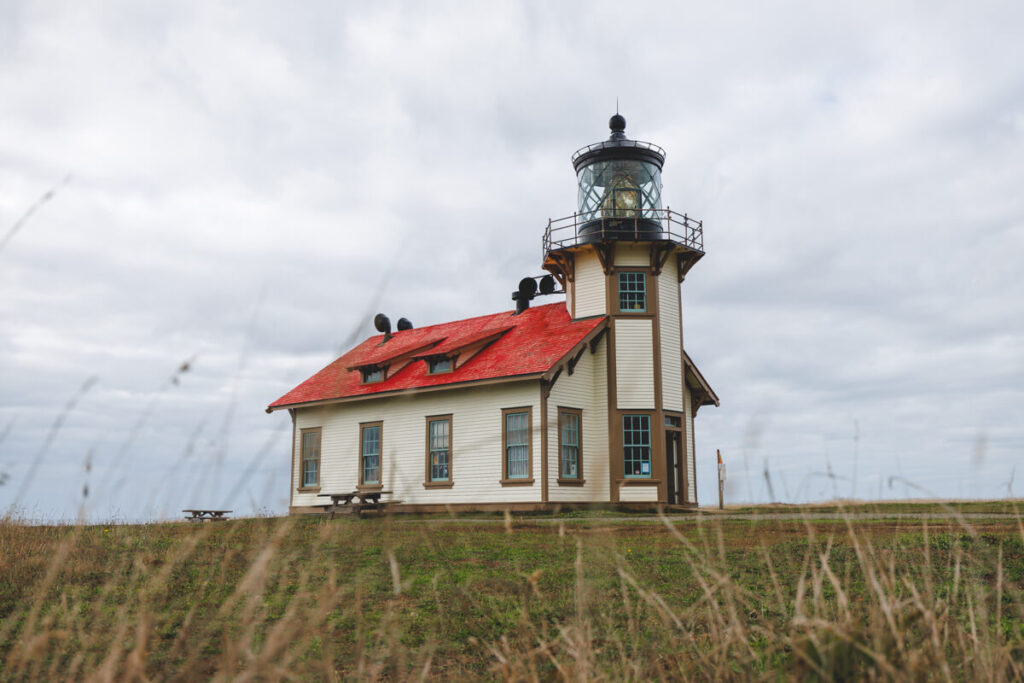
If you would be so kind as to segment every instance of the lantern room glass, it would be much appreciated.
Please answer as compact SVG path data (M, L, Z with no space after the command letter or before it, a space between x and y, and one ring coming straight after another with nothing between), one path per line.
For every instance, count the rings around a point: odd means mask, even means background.
M596 162L578 170L578 210L582 221L589 221L603 219L658 219L657 210L661 210L661 173L656 165L638 160L611 160Z

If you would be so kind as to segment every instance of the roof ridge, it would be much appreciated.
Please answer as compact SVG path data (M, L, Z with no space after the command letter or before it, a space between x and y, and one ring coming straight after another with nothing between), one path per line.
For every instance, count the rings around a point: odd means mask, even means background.
M432 328L460 323L486 318L498 316L506 313L511 314L515 313L513 308L507 310L498 312L442 322L392 333L393 338L403 331L417 331L421 332ZM565 303L562 301L557 301L549 304L534 306L527 310L536 310ZM383 334L378 334L364 339L360 344L377 337L383 337Z

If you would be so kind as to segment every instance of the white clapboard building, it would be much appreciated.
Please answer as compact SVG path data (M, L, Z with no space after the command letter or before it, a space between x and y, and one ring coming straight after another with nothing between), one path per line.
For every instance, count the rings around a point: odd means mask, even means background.
M666 153L655 145L626 138L624 117L614 115L609 139L578 150L571 158L578 177L578 210L570 217L549 223L543 237L545 276L521 281L514 310L416 329L402 319L393 333L385 316L377 317L378 335L370 337L268 406L268 411L287 410L292 417L290 509L293 513L312 511L326 500L318 494L385 489L406 510L493 508L526 509L598 503L693 506L697 505L694 418L701 405L718 405L718 399L684 349L680 290L684 277L703 254L702 224L661 206L661 175ZM546 304L536 298L564 292L565 300Z

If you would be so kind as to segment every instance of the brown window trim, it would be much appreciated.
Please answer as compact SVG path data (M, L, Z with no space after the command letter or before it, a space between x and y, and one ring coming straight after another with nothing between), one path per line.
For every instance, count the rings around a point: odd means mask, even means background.
M452 373L454 371L456 363L456 356L448 355L439 355L441 356L429 357L425 360L428 375L440 375ZM446 370L442 370L436 371L432 369L432 364L437 361L446 359L449 361L449 368Z
M506 479L504 478L499 481L502 486L529 486L534 485L535 481L532 477L527 479Z
M627 478L618 480L618 484L620 487L627 486L625 487L640 486L638 487L647 486L657 486L661 484L662 479L646 478Z
M501 410L501 469L502 475L500 480L501 486L527 486L534 484L533 467L533 454L532 450L533 444L533 414L532 405L513 408L506 408ZM528 434L528 476L524 478L509 478L507 470L507 414L527 412Z
M614 270L614 275L612 279L615 289L613 297L614 309L614 315L642 316L647 317L654 317L654 313L650 309L650 292L651 280L649 270L639 266L635 267L616 267ZM643 311L623 310L620 307L621 302L619 288L619 273L640 273L644 275L644 287L645 303Z
M557 484L562 485L583 485L585 482L583 468L583 413L582 409L558 406L557 429L558 434L557 441L557 463L558 473ZM578 433L577 454L577 477L571 478L564 478L562 474L562 432L563 414L574 414L577 418Z
M381 383L387 379L388 367L387 365L383 365L379 366L366 367L360 368L361 380L361 385L367 385ZM368 373L379 369L381 371L381 375L380 379L372 380L367 381L366 377Z
M301 428L298 445L299 453L298 492L319 492L321 484L322 464L322 427ZM317 480L315 484L306 486L303 482L304 480L304 465L305 461L302 449L306 433L318 433L317 456Z
M453 479L453 413L428 416L425 419L425 478L423 483L424 489L433 489L452 488L454 484ZM437 421L448 421L448 480L431 480L430 471L431 467L430 456L430 423Z
M383 486L383 421L377 421L365 422L359 423L359 441L357 450L358 456L358 481L357 490L382 490ZM378 482L369 484L364 483L363 478L364 474L363 459L363 429L376 426L380 428L379 453L378 452L379 463Z

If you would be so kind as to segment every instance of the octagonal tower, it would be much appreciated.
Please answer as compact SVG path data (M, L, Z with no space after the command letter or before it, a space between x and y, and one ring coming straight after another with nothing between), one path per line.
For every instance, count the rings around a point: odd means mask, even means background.
M687 362L683 347L680 285L691 267L704 255L702 223L661 205L661 176L666 157L665 150L651 143L632 140L625 135L626 120L617 113L610 120L611 137L580 149L571 157L578 181L578 207L572 216L548 222L543 241L544 266L564 287L568 312L575 319L601 315L609 317L607 367L609 484L612 502L659 502L669 504L696 504L695 466L692 435L693 419L697 406L687 386Z

